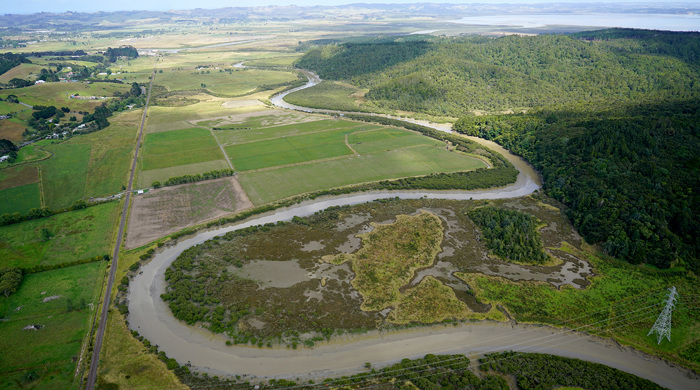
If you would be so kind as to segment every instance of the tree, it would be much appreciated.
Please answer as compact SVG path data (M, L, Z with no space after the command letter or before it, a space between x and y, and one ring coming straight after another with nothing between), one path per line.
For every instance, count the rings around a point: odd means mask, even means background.
M18 78L14 78L9 81L9 84L13 86L15 88L20 88L32 85L33 83L30 81Z
M16 151L12 151L9 153L9 157L7 161L11 164L15 162L18 156L18 154Z
M42 228L41 231L42 241L46 241L50 240L53 236L53 234L50 230L46 228Z
M22 272L19 268L13 267L5 267L0 269L0 291L7 297L17 291L22 281Z
M136 97L140 96L142 91L141 88L138 83L134 82L131 87L130 93L131 95Z

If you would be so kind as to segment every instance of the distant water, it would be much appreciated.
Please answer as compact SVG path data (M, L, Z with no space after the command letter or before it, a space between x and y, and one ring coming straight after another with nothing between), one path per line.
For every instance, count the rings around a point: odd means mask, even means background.
M538 28L555 25L634 28L677 31L700 31L700 14L688 14L684 15L674 14L642 14L620 13L592 13L588 14L535 14L482 16L466 17L451 22L463 24L516 27L523 28Z

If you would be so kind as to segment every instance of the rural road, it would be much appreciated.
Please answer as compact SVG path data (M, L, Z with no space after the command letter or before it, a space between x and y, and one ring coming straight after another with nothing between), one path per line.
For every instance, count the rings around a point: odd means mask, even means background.
M482 353L509 350L532 352L542 352L597 362L635 374L672 389L700 388L700 378L685 369L670 365L664 361L608 340L546 326L528 326L489 322L471 323L454 326L441 325L387 333L373 332L359 336L350 336L328 343L322 343L311 349L260 348L225 345L226 339L205 329L188 326L173 317L169 309L159 296L165 291L165 270L185 249L227 232L255 225L291 220L295 216L306 216L332 206L357 204L387 197L457 199L493 199L525 196L540 188L541 180L536 171L527 163L487 140L475 140L501 153L520 170L516 183L500 188L472 191L381 191L321 198L260 215L241 223L213 230L202 231L160 251L153 258L130 283L129 298L129 326L180 363L188 362L199 369L215 375L241 374L249 378L267 379L274 378L305 379L344 375L363 371L365 362L380 367L408 358L421 357L428 353L477 355ZM310 78L307 87L320 80ZM652 316L657 313L646 312L642 315ZM311 111L302 107L294 107L303 111Z
M156 73L154 67L149 86L140 127L133 159L123 208L116 242L113 254L107 286L103 300L101 315L93 349L93 354L90 365L86 387L87 390L93 390L96 382L99 357L106 326L109 306L111 298L112 288L117 268L119 253L124 234L125 222L127 218L130 197L133 186L133 179L135 174L140 146L142 141L143 132L147 116L147 112L150 100L150 96Z

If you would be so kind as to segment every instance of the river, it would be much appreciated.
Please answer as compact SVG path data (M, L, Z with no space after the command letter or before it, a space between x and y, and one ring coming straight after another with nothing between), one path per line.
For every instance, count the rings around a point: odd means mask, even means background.
M225 345L226 338L213 334L206 329L189 326L174 318L160 296L165 290L165 271L181 252L190 247L227 232L255 225L291 220L295 216L307 216L332 206L351 205L388 197L412 199L424 197L440 199L492 199L521 197L532 193L541 187L541 179L535 170L523 160L490 141L470 138L503 154L519 171L517 181L505 187L470 191L379 191L320 198L270 212L230 226L202 231L171 246L163 247L132 281L129 288L129 327L137 331L154 345L181 364L189 362L198 369L216 375L245 374L249 378L268 378L306 379L345 375L363 371L366 361L377 367L397 362L404 358L417 358L429 353L442 354L474 354L507 350L542 352L599 362L640 376L672 389L700 388L700 380L684 369L670 365L661 360L608 340L588 336L584 333L568 332L545 326L528 326L488 322L463 324L456 326L429 326L406 331L384 332L374 331L358 336L346 336L328 343L322 343L311 349L262 348ZM282 100L286 94L318 84L321 80L314 73L304 72L309 79L308 84L272 98L273 104L286 108L312 112L316 110L290 105ZM443 131L449 131L448 126L419 122Z

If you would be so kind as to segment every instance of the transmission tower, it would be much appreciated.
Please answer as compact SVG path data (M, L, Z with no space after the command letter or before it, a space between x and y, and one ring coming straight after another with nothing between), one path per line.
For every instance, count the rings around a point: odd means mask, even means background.
M667 296L666 305L653 326L647 336L657 332L658 338L658 345L661 341L665 336L669 342L671 342L671 322L672 312L675 306L675 303L677 292L675 287L671 287Z

